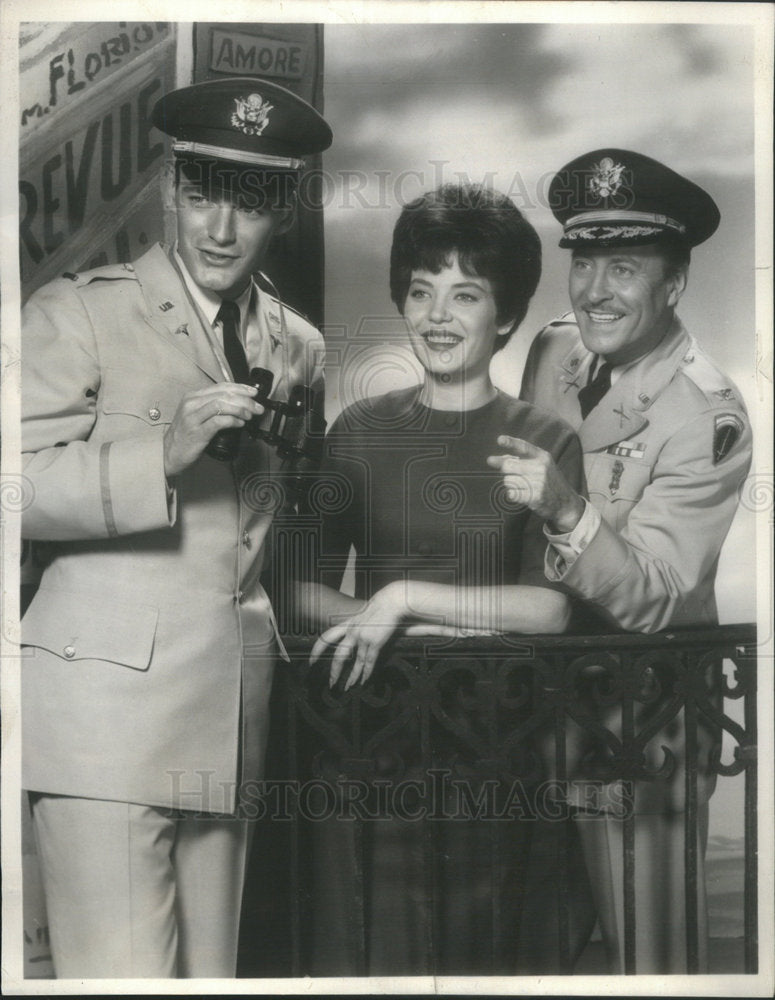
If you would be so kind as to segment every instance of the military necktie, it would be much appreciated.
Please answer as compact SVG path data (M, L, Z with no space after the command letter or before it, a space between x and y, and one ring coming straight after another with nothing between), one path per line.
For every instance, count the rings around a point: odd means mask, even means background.
M587 385L579 390L578 397L583 420L587 416L609 390L611 386L611 375L612 365L603 362L593 380Z
M239 336L240 311L235 302L223 300L215 320L220 322L222 327L224 351L235 381L245 383L249 381L249 368L245 352Z

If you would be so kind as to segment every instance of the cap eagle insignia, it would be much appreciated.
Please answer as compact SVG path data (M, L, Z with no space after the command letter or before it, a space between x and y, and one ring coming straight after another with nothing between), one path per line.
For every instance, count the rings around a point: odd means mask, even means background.
M607 198L615 195L622 183L622 177L625 167L621 164L617 164L609 157L605 157L592 167L592 175L589 179L588 186L591 193L598 198Z
M273 106L266 101L257 93L253 93L246 98L235 98L236 110L231 116L231 125L247 135L261 135L269 122L268 113L273 110Z

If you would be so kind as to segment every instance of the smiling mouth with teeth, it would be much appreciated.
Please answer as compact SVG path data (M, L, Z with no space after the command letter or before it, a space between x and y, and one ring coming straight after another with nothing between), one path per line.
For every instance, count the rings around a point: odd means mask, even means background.
M617 321L621 318L621 314L617 314L605 312L586 310L588 316L593 322L602 323L609 323Z
M442 330L429 330L422 334L424 340L430 345L435 345L447 347L454 346L464 339L448 331Z

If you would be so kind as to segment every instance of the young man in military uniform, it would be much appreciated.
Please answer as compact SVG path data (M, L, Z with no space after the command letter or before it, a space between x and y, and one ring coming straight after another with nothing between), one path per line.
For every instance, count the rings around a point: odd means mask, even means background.
M740 393L684 328L675 311L687 282L690 248L709 238L717 228L720 213L709 195L692 182L646 156L620 149L599 149L573 160L554 177L549 190L550 205L564 232L559 245L572 250L569 288L573 311L545 328L530 347L521 396L564 417L577 431L583 446L589 501L572 491L547 454L514 438L499 439L505 454L490 457L514 494L545 518L547 579L561 582L606 624L641 632L717 622L714 582L720 550L729 529L751 461L751 429ZM663 744L675 755L676 766L670 780L635 783L636 843L637 972L686 972L683 888L685 741L681 714L669 733L663 728L647 747L647 765L655 769L663 762ZM601 804L600 820L578 823L613 972L623 972L621 825ZM700 718L699 740L701 841L706 830L708 800L714 786L711 757L716 738ZM700 848L700 963L706 962L704 889ZM620 735L621 722L612 710L603 721Z
M246 798L262 771L276 639L272 609L259 581L273 508L262 500L265 481L279 472L277 454L239 429L264 411L246 382L252 365L274 373L273 398L284 399L295 385L311 386L322 401L322 339L318 331L268 292L260 271L271 238L289 227L303 156L329 147L331 130L313 108L285 89L250 77L204 83L169 93L154 108L153 123L174 138L175 173L169 196L178 228L174 246L155 245L135 263L109 266L56 279L33 295L23 315L22 430L25 474L34 486L34 501L24 513L24 537L53 543L51 561L23 622L23 786L29 790L47 905L55 972L61 978L235 975L239 912L249 835ZM241 437L235 457L211 458L213 440L223 432Z

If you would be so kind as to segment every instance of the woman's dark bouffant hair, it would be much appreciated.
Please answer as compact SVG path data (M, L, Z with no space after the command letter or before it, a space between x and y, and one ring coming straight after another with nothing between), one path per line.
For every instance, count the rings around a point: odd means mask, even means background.
M427 270L436 274L449 265L451 253L456 252L461 270L468 275L487 278L493 287L499 325L512 324L509 334L497 338L495 350L503 347L523 319L541 274L541 243L536 231L506 195L479 185L467 184L445 184L433 191L425 193L405 206L394 228L390 267L390 287L392 299L402 314L413 270Z

